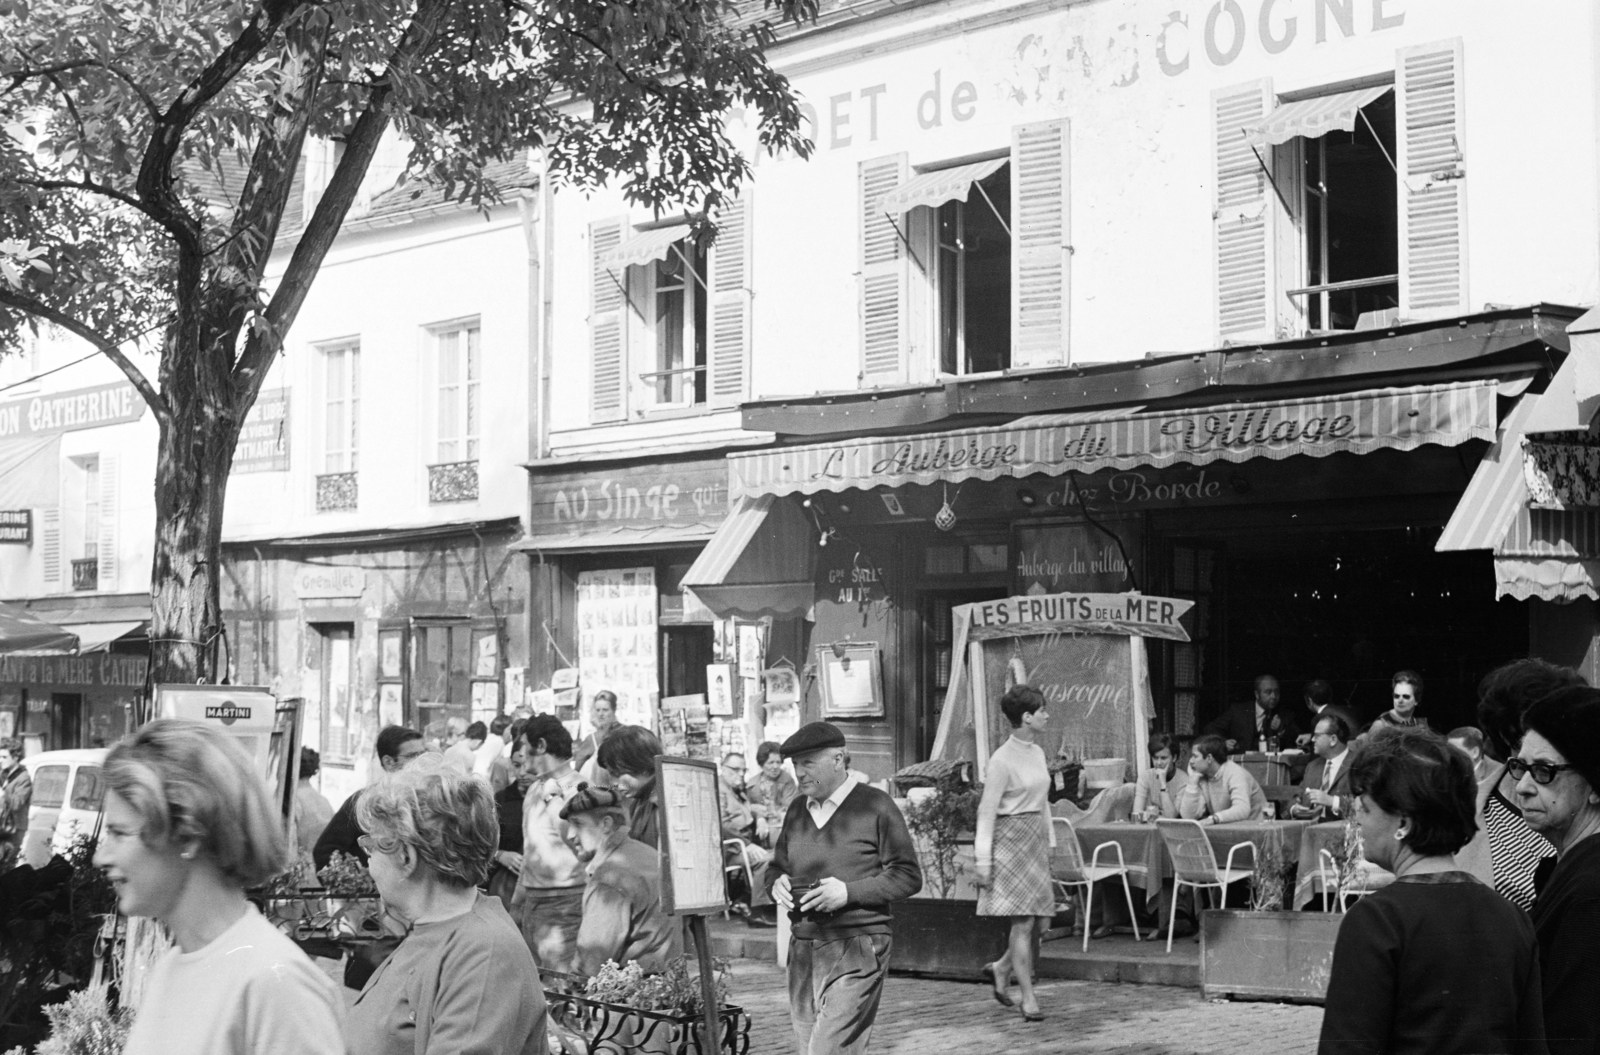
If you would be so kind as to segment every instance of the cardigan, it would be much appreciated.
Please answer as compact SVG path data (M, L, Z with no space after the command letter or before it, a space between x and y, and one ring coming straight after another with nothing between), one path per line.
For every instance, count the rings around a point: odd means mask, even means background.
M1590 835L1562 855L1540 891L1531 913L1539 944L1539 955L1543 984L1545 1022L1552 1055L1589 1055L1600 1051L1600 960L1595 951L1600 948L1600 835Z
M810 885L830 876L846 883L847 901L843 908L820 919L818 913L808 913L794 924L794 938L826 941L890 932L890 903L910 897L922 888L922 875L913 841L899 809L887 793L865 784L857 784L845 797L820 831L810 812L806 795L796 797L787 811L767 872L768 886L780 875L789 875L793 884Z
M1464 871L1406 876L1354 903L1344 915L1336 940L1318 1051L1324 1055L1539 1055L1546 1052L1539 968L1533 926L1521 911Z

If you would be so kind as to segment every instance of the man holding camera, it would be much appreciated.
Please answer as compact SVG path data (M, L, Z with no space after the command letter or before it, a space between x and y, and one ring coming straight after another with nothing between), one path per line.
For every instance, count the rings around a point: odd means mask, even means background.
M900 811L889 795L858 780L849 770L849 755L842 731L821 721L807 724L781 745L782 756L793 760L800 794L791 802L778 836L769 875L775 876L771 894L794 922L788 969L790 1011L800 1055L859 1055L867 1050L890 958L890 903L912 896L922 888L922 877L913 841Z

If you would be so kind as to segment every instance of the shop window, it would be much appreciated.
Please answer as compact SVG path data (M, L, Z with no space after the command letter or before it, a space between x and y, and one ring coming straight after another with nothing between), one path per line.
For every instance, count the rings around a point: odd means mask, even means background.
M435 351L436 387L436 433L435 464L474 462L478 459L481 427L480 397L481 377L480 329L476 321L435 330L432 335Z
M48 545L53 532L56 551L65 550L70 563L72 590L90 591L115 588L115 561L117 540L115 527L116 495L116 459L114 455L88 454L73 457L65 480L63 500L66 515L58 513L54 531L47 521L44 526Z
M1349 330L1393 322L1399 311L1399 221L1395 167L1396 145L1395 93L1390 89L1360 109L1352 131L1334 130L1314 138L1296 137L1276 148L1275 171L1284 174L1277 182L1294 225L1298 242L1289 273L1283 277L1291 307L1307 330Z
M80 766L73 778L70 796L70 808L77 810L99 810L104 791L101 779L101 769L97 766L85 765Z
M689 238L672 243L663 257L647 265L628 268L630 285L639 292L634 302L641 306L647 326L641 358L650 367L638 374L648 402L658 407L681 407L705 404L707 397L707 357L709 337L706 294L707 254Z
M360 731L355 705L356 691L355 656L352 624L319 625L322 745L322 752L327 761L346 763L353 762Z
M1219 654L1222 639L1216 627L1220 588L1220 550L1210 546L1191 544L1174 544L1172 551L1172 596L1194 601L1194 607L1182 619L1191 641L1169 644L1169 678L1172 691L1171 731L1183 735L1193 734L1198 728L1200 716L1221 708L1216 682L1222 666Z
M412 697L415 702L417 723L425 732L442 737L446 721L453 716L470 721L473 667L472 628L465 623L425 623L414 626L412 646Z
M1005 163L987 177L972 184L966 200L958 199L914 210L913 227L925 227L925 251L916 255L925 263L929 288L930 326L939 374L962 375L1006 370L1011 366L1011 286L1012 264L1010 163Z

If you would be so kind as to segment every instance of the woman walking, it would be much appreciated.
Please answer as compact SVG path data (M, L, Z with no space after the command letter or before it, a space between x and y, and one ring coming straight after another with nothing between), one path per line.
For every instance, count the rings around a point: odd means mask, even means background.
M160 919L176 945L152 964L124 1055L342 1055L341 1002L334 983L247 901L244 891L278 874L287 865L288 839L282 817L275 813L265 781L238 744L214 726L183 719L157 719L112 748L102 768L107 789L95 864L107 872L123 914Z
M1395 874L1395 883L1356 902L1343 917L1337 936L1319 1044L1319 1055L1541 1055L1546 1049L1534 928L1524 913L1457 865L1454 856L1473 833L1476 786L1469 757L1426 729L1374 729L1352 759L1350 778L1366 860Z
M1011 920L1008 952L984 971L992 980L996 1000L1007 1007L1014 1004L1007 990L1014 975L1020 991L1022 1013L1029 1022L1044 1019L1033 989L1033 947L1040 928L1055 912L1050 879L1049 848L1055 844L1047 800L1050 780L1044 752L1036 741L1048 722L1042 694L1032 686L1018 685L1006 691L999 704L1014 732L991 756L977 818L975 853L979 892L977 914L984 916L1004 916Z
M1600 921L1600 690L1585 686L1564 689L1536 703L1525 715L1526 732L1517 755L1506 763L1522 813L1528 824L1556 845L1558 861L1531 908L1538 942L1546 1033L1552 1055L1594 1055L1600 1051Z

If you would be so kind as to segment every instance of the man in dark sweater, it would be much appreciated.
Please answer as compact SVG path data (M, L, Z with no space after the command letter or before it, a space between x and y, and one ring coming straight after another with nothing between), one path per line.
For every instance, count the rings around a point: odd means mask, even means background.
M358 790L346 798L322 832L312 852L314 865L319 872L328 864L334 852L340 852L358 859L363 866L367 866L368 856L357 841L365 833L356 821L355 806L360 794ZM426 745L420 732L400 726L389 726L380 731L376 743L376 752L382 769L386 772L396 771L426 752Z
M923 880L912 840L899 808L887 794L850 777L847 744L841 731L826 722L810 722L781 745L781 753L794 761L799 793L787 810L769 871L774 899L789 913L794 925L787 969L791 1017L801 1055L859 1055L867 1050L890 958L890 904L919 892Z

